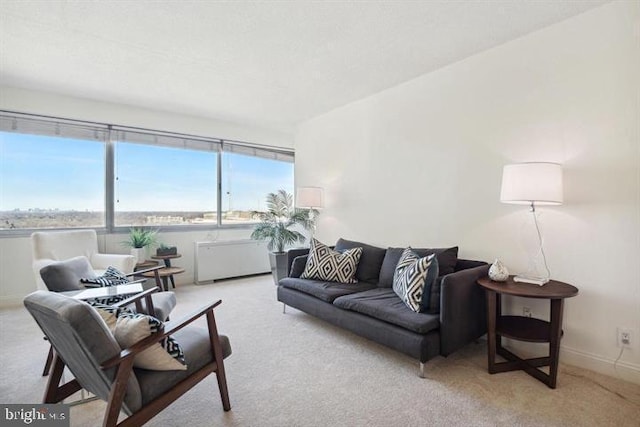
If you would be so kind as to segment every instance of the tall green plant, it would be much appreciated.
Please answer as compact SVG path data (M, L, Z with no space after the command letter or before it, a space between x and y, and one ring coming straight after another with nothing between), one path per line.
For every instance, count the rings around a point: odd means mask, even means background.
M266 198L267 212L262 212L254 211L253 215L259 219L261 223L257 223L251 235L251 239L262 240L268 240L268 249L279 253L284 252L285 247L292 244L305 241L305 236L299 232L290 228L298 225L307 230L312 229L315 222L313 214L316 210L293 208L293 196L282 189L274 193L269 193Z
M158 231L149 229L139 228L131 228L127 239L121 243L125 246L133 248L143 248L149 246L155 245L157 241L157 235Z

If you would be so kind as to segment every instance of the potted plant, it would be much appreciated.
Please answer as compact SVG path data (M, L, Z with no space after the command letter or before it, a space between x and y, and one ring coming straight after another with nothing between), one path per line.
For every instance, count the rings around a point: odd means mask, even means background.
M315 221L313 214L315 210L294 208L292 195L282 189L275 193L269 193L266 198L267 208L266 212L253 211L252 215L261 221L255 226L251 235L252 239L269 241L267 246L270 252L271 269L276 285L280 279L287 276L287 255L284 248L297 242L303 243L306 239L302 233L291 228L299 225L306 230L312 230Z
M159 256L163 256L176 255L177 253L177 247L175 246L170 246L163 244L165 243L160 243L159 247L156 250L156 255Z
M157 240L157 235L158 231L144 228L131 228L127 240L122 242L123 245L131 248L131 253L136 259L136 264L145 261L148 249L148 247L155 244Z

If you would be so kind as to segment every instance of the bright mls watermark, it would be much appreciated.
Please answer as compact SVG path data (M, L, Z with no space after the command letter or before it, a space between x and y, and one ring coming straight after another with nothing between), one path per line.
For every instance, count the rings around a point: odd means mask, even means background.
M23 426L27 425L41 427L70 427L69 409L69 405L61 404L0 404L0 425L5 426Z

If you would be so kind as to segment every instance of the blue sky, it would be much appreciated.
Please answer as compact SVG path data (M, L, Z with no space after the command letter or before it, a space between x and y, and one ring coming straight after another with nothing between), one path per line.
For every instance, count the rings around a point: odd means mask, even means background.
M103 211L104 207L104 145L100 142L0 132L0 210L39 208L47 209ZM116 200L115 211L216 211L217 153L128 143L116 143L115 157L117 181L115 186ZM282 188L293 192L293 164L229 153L223 153L223 209L245 210L264 209L265 194Z

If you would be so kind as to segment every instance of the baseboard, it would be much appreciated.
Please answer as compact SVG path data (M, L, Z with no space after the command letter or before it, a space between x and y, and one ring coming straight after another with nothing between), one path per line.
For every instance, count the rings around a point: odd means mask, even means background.
M27 295L11 295L7 296L4 296L0 297L0 308L7 308L21 306L24 298Z
M622 361L618 361L614 366L615 359L611 359L590 353L562 346L561 347L561 355L560 362L580 367L637 384L640 384L640 366L635 364Z

